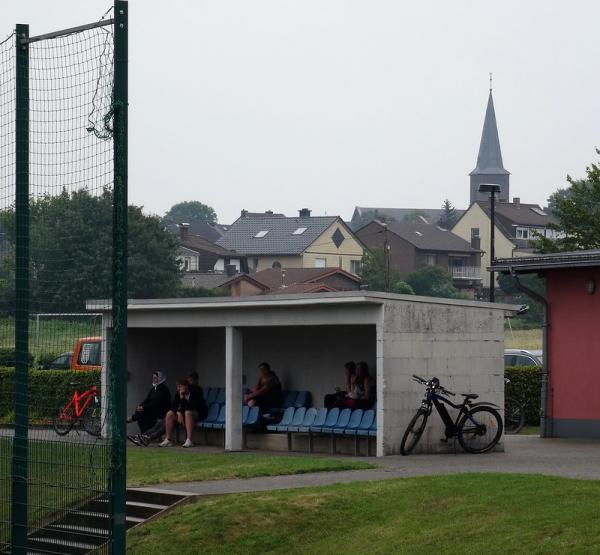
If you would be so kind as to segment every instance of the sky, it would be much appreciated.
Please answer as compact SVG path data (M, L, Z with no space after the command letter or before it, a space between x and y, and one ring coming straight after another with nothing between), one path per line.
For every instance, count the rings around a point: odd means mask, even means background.
M493 72L493 93L504 164L511 173L510 194L523 202L544 204L553 191L566 185L566 176L583 177L587 165L598 160L595 148L600 146L600 71L600 42L597 38L600 4L597 0L502 0L418 0L295 0L131 0L129 47L129 199L148 213L162 215L176 202L197 200L214 207L221 223L232 223L244 208L253 211L273 210L292 216L305 206L315 215L339 215L349 220L355 206L438 208L447 197L457 208L465 208L469 200L469 172L475 167L489 87L489 72ZM16 23L29 23L31 36L98 20L112 3L98 0L3 0L0 9L0 38L8 35Z

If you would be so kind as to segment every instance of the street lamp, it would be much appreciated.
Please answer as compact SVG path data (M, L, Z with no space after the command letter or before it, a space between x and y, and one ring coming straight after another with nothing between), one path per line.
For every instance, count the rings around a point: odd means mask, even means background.
M499 184L491 184L483 183L479 185L478 191L481 193L490 193L490 211L491 215L490 220L491 220L490 239L490 266L492 266L495 258L495 247L494 243L495 235L495 194L500 192L501 188ZM495 302L495 279L493 269L490 273L489 302Z

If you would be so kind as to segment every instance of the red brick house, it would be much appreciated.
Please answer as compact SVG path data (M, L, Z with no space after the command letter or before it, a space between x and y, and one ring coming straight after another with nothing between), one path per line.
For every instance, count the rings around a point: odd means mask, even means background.
M569 437L600 438L600 403L597 398L600 387L600 281L600 249L534 256L525 258L498 259L491 269L498 272L512 275L519 287L519 276L528 273L536 273L544 277L546 282L546 298L531 295L546 307L546 323L544 337L542 399L542 435L546 437Z

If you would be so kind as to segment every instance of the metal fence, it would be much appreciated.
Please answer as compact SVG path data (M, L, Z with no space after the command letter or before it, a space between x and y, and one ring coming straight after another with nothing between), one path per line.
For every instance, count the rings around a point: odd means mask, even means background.
M127 59L128 3L118 0L98 22L31 37L28 25L19 25L0 46L0 553L44 553L125 552L125 465L127 222ZM100 322L95 314L82 318L81 314L94 305L90 299L112 302L108 336L99 336Z

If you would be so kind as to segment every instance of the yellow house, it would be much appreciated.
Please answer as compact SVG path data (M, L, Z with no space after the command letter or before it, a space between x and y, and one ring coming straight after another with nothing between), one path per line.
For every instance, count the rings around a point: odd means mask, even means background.
M312 216L309 209L301 209L297 217L287 217L279 214L242 212L242 216L232 224L226 234L216 242L220 246L246 256L250 272L274 268L330 268L337 267L354 274L359 274L364 247L340 217L336 216Z
M512 203L508 202L497 203L495 207L495 258L507 258L533 256L534 252L529 241L535 238L535 234L540 234L546 236L552 236L553 232L547 228L548 224L555 222L554 218L543 211L539 205L521 203L519 198L514 198ZM451 231L483 251L481 267L486 268L491 266L489 246L490 242L491 220L489 202L476 201L463 214ZM482 287L489 287L489 273L482 271Z

